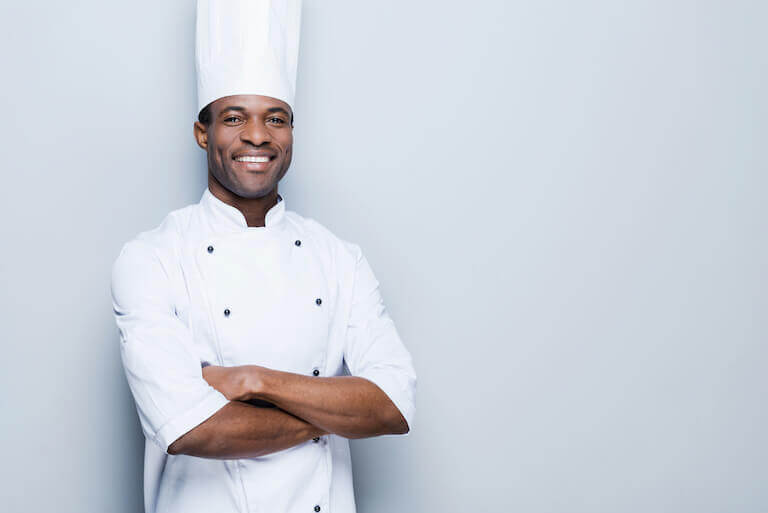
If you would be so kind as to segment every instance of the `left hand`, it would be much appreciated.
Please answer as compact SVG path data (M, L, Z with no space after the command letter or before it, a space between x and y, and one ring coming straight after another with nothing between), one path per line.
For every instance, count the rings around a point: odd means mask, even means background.
M213 387L222 393L227 399L245 401L251 399L251 394L249 388L250 378L250 374L256 372L255 366L246 365L244 366L234 366L230 367L213 365L208 365L202 368L202 374L204 379Z

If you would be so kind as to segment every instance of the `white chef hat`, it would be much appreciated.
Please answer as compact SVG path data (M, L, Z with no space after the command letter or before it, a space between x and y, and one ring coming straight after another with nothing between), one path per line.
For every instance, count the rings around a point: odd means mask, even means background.
M198 113L211 102L226 96L245 94L255 94L273 97L288 103L293 110L294 102L300 30L301 0L198 0L196 24L196 60L198 103Z

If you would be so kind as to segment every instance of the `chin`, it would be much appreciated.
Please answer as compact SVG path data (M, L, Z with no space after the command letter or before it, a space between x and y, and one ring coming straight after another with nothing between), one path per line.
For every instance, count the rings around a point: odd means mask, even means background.
M237 193L242 197L252 199L259 198L265 196L269 193L274 189L274 185L266 184L261 185L254 185L250 187L242 186L241 188L241 192Z

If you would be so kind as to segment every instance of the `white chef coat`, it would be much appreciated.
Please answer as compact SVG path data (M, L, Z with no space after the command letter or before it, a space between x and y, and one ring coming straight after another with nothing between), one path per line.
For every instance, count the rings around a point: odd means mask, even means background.
M112 301L120 338L121 359L146 439L144 481L146 513L313 513L355 513L349 444L346 438L330 434L266 456L227 460L168 454L167 447L229 402L202 378L202 362L226 366L254 364L310 376L337 376L347 373L369 379L387 394L413 429L416 377L411 357L385 308L375 276L359 246L340 239L316 221L287 210L283 196L266 214L265 227L248 227L241 211L219 200L206 188L199 202L170 212L158 227L141 233L124 245L112 267Z

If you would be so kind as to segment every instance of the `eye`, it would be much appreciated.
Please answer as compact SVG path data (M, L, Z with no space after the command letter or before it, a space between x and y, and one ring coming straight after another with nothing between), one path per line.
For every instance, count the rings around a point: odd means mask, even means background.
M230 116L226 118L223 120L226 122L234 121L232 122L239 120L239 118L235 116Z
M286 122L282 119L278 117L272 117L268 119L268 121L277 122L278 124L282 124Z

